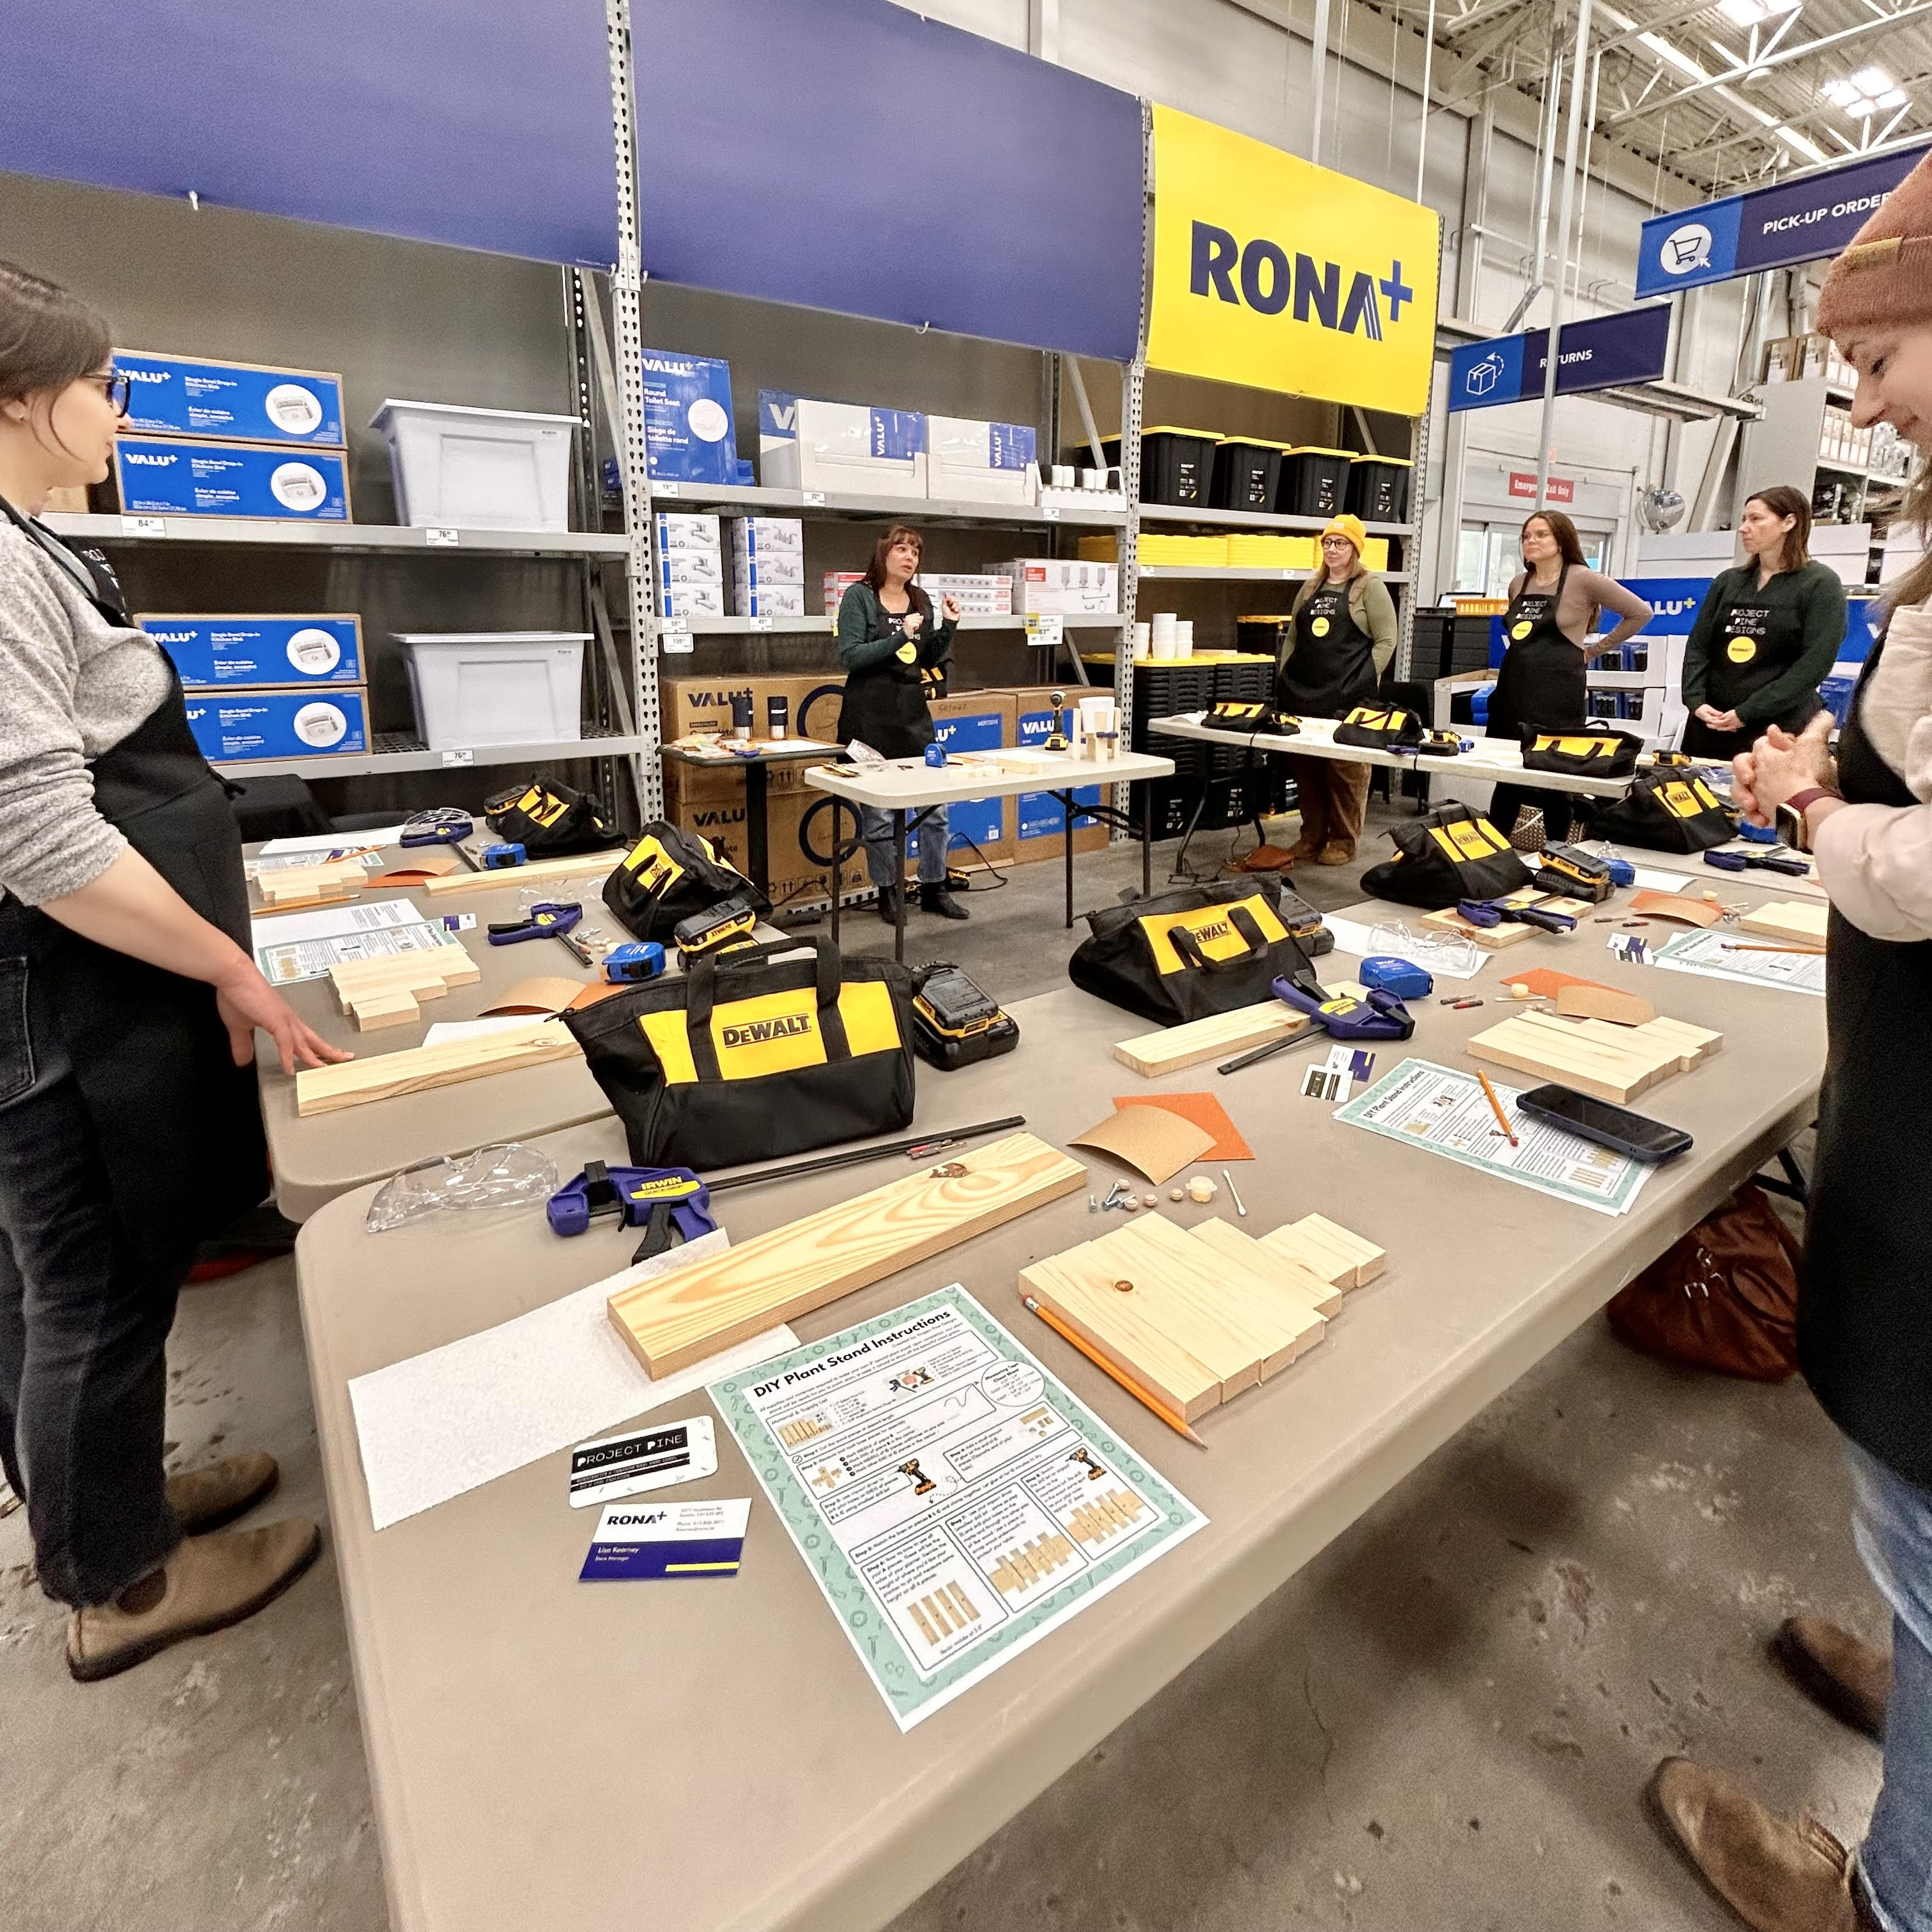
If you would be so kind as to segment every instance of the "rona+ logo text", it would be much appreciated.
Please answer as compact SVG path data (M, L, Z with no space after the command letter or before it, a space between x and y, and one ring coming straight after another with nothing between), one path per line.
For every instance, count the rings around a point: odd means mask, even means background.
M1294 320L1342 333L1362 334L1376 342L1384 340L1383 301L1390 322L1400 321L1402 309L1414 300L1414 290L1403 280L1401 262L1394 260L1385 279L1361 269L1347 272L1337 263L1288 251L1274 241L1258 236L1242 244L1232 232L1197 220L1192 225L1190 292L1274 316L1293 307Z
M720 1045L727 1048L760 1044L776 1040L808 1035L813 1030L811 1018L802 1015L788 1016L725 1026L721 1029Z

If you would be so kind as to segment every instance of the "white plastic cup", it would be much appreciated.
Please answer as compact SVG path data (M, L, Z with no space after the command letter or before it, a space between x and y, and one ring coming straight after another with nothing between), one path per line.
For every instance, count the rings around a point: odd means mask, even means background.
M1187 658L1193 655L1194 644L1193 640L1194 623L1192 620L1177 620L1175 625L1175 648L1173 654L1178 658Z
M1070 489L1075 487L1076 470L1073 465L1055 464L1051 466L1051 488Z
M1151 656L1156 660L1170 659L1178 655L1176 638L1177 620L1173 612L1157 612L1150 619L1150 642Z
M1148 621L1136 620L1132 627L1132 655L1136 662L1144 662L1148 659L1151 652L1151 626Z

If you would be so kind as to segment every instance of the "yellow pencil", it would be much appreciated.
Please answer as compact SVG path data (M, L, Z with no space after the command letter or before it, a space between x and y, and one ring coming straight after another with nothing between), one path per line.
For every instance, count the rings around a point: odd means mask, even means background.
M1177 1414L1091 1347L1030 1296L1022 1296L1022 1303L1076 1350L1174 1430L1200 1446L1207 1447L1204 1440L1180 1416Z
M1520 1144L1498 1096L1486 1074L1479 1070L1477 1076L1502 1130L1507 1136L1512 1148L1520 1147Z

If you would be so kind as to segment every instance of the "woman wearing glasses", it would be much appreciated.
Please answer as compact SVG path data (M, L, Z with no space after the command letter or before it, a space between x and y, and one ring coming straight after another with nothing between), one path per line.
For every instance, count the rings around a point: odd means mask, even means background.
M163 1472L166 1338L196 1244L266 1198L268 1180L252 1066L257 1026L272 1036L285 1071L346 1058L304 1028L254 964L238 833L223 786L196 747L172 665L128 616L106 559L67 547L34 517L53 490L104 480L125 400L104 322L60 286L0 261L0 1463L26 1505L42 1588L69 1607L68 1662L82 1681L114 1674L183 1638L236 1622L268 1602L314 1559L320 1532L305 1521L208 1534L260 1499L276 1480L272 1458L248 1454L171 1480Z

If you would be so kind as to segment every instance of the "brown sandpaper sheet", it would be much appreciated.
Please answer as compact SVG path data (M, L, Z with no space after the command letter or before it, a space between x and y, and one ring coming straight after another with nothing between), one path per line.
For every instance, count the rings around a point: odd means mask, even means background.
M1189 1093L1114 1096L1115 1108L1154 1107L1177 1114L1214 1136L1214 1141L1198 1158L1210 1161L1247 1160L1255 1156L1220 1100L1209 1092Z
M1134 1168L1156 1186L1200 1159L1216 1140L1214 1133L1177 1114L1160 1108L1134 1107L1117 1111L1106 1120L1071 1140L1069 1145L1096 1148Z

